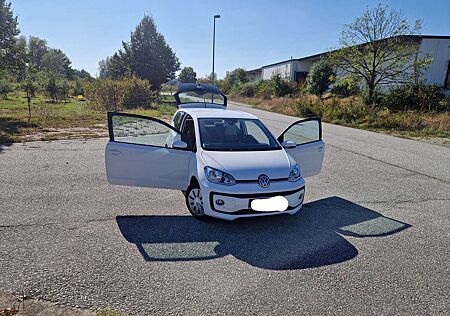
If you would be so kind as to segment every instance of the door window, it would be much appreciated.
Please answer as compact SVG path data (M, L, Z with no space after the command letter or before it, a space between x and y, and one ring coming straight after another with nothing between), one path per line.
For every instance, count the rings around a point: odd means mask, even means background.
M185 113L181 111L178 111L173 120L173 124L176 129L181 130L181 126L182 120L184 116Z
M245 130L246 132L243 137L249 142L261 144L263 144L270 147L271 141L268 136L260 127L260 126L255 123L255 121L247 120L241 122L246 125L245 126Z
M303 177L310 177L319 174L321 170L324 157L325 145L322 139L321 121L320 118L310 118L295 122L290 126L287 129L278 139L280 142L287 141L292 141L297 145L292 148L285 148L286 152L294 159L299 166Z
M319 118L314 118L310 119L307 119L299 121L291 125L279 138L279 142L288 141L292 141L298 145L302 144L309 143L321 140L322 135L321 134L321 122Z
M193 151L195 151L196 148L195 143L196 142L195 133L194 122L191 116L187 115L185 120L184 123L181 135L181 140L187 143L187 149Z
M180 140L180 134L175 129L165 122L152 118L137 115L121 113L113 113L109 112L108 117L110 140L116 142L128 143L161 147L167 147L172 148L173 141Z

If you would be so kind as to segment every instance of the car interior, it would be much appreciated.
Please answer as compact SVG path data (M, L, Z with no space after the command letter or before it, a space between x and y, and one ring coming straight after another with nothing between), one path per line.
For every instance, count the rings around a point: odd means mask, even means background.
M183 126L181 136L181 140L187 143L187 149L193 151L195 151L196 148L194 123L192 118L188 115L185 120Z
M211 147L209 148L245 147L252 146L250 147L261 148L267 147L270 145L263 141L259 141L252 135L248 134L247 128L244 122L237 120L233 120L211 119L210 121L200 126L203 145L206 148Z

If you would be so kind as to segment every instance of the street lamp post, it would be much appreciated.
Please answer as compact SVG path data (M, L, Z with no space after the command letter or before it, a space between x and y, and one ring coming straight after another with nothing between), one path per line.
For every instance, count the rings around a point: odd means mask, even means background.
M214 66L215 56L215 31L216 19L220 18L222 16L218 15L214 15L213 21L213 45L212 68L212 83L214 86L215 80Z

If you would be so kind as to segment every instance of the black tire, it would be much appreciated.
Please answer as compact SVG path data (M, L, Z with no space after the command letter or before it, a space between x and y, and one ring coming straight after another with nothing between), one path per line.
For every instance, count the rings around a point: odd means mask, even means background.
M203 199L199 185L196 183L192 183L188 188L186 191L185 197L186 205L188 209L192 216L198 219L204 219L207 217L204 213L203 204L204 199Z

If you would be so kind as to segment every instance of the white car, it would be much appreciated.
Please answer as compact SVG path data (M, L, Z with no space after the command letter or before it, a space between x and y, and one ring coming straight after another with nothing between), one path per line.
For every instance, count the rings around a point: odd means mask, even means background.
M264 216L279 214L295 214L302 207L305 191L304 177L315 175L321 171L325 145L322 140L321 123L319 117L301 120L289 126L278 138L274 137L267 127L255 116L245 112L226 110L227 97L212 85L182 84L175 96L179 109L174 115L172 125L154 118L124 113L108 112L108 120L110 140L106 147L105 158L107 178L110 184L181 190L184 194L187 207L190 213L197 218L208 216L230 220L242 217Z

